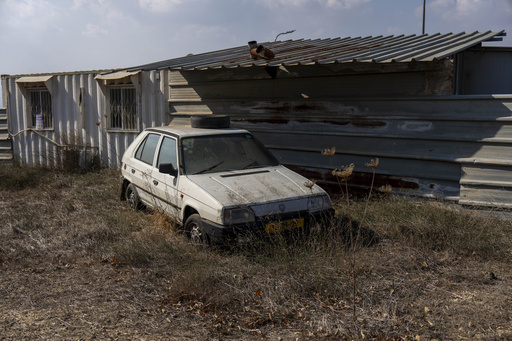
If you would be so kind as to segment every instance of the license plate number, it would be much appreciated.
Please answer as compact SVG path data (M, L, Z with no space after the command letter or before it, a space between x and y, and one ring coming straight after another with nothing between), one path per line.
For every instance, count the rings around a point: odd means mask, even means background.
M269 233L290 229L302 227L304 226L304 218L299 218L301 219L297 219L282 221L269 223L265 225L265 230L268 234Z

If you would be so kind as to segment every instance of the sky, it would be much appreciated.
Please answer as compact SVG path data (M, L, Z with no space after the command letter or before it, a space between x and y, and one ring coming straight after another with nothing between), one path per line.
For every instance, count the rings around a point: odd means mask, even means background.
M129 67L194 54L245 45L252 40L263 42L273 41L279 33L295 30L295 32L280 36L278 40L422 34L423 0L0 0L0 74L26 74L94 70ZM488 46L512 46L512 0L426 0L425 34L444 33L498 31L505 30L509 35L500 43L489 43Z

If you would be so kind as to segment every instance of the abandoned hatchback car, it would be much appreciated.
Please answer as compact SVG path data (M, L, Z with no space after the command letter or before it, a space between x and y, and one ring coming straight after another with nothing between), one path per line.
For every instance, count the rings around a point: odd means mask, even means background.
M321 188L308 182L305 178L281 165L269 151L246 130L229 127L229 116L212 116L186 118L186 124L173 124L163 127L145 129L125 151L122 160L122 199L135 209L145 205L162 209L179 223L188 237L197 243L220 244L245 240L248 233L258 232L267 233L296 228L302 228L333 214L330 198Z

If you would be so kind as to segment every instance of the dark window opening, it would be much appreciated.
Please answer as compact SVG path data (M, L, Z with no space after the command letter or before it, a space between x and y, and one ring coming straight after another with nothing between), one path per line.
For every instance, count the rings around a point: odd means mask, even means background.
M136 90L133 88L112 88L110 91L110 129L137 130L137 109Z
M48 90L30 90L30 96L31 118L32 127L38 127L37 123L42 121L42 128L52 128L53 124L52 103L51 96Z

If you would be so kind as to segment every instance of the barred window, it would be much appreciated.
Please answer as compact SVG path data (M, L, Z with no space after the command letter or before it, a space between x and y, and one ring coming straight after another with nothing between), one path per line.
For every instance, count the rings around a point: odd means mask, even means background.
M112 129L133 130L137 130L137 107L136 92L135 88L110 88L110 128Z
M30 99L31 121L32 127L36 127L37 115L42 115L43 123L43 128L53 128L53 123L52 104L51 95L49 91L45 89L36 89L34 90L30 90Z

